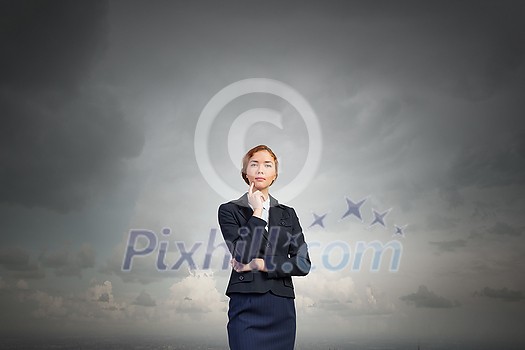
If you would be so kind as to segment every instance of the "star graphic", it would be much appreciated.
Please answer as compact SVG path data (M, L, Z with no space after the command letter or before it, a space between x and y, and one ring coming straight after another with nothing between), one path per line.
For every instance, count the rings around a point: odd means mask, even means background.
M355 203L351 200L349 198L345 198L347 203L348 208L344 215L343 215L341 219L343 219L348 216L350 215L354 215L362 221L361 213L360 212L360 208L366 200L366 198L361 200L357 203Z
M295 247L298 247L298 243L297 240L299 236L299 234L297 234L293 235L288 232L287 233L287 240L284 244L283 247L287 246L292 245Z
M404 229L409 225L399 226L398 226L394 224L395 229L395 233L394 231L393 236L405 237Z
M315 225L318 225L322 227L323 228L325 228L324 225L323 221L325 217L328 214L324 214L320 216L315 213L312 213L314 217L314 221L309 227L309 228Z
M391 209L389 209L382 213L377 212L376 210L372 209L374 216L374 220L370 223L369 227L370 227L377 223L381 224L384 227L386 227L384 220L385 216L389 213Z

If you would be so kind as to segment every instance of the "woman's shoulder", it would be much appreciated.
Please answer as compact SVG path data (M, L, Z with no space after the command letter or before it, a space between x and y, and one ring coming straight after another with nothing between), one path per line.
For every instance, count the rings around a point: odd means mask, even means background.
M233 199L227 202L223 203L219 205L219 210L224 210L236 208L240 206L249 206L248 202L244 199L245 195L244 195L237 199Z
M276 206L285 211L292 214L296 215L295 209L292 206L286 205L282 203L278 203Z
M236 205L235 200L231 200L231 201L223 203L219 205L219 210L224 210L235 207Z

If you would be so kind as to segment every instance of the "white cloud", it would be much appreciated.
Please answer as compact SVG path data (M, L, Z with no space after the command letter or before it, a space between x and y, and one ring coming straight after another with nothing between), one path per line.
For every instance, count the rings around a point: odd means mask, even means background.
M321 310L333 313L338 313L346 315L365 314L390 314L396 310L395 306L386 293L382 292L376 287L369 285L362 288L357 286L353 279L349 276L344 276L340 273L316 271L303 278L295 278L294 282L296 294L296 307L302 311L308 313L317 313Z
M102 309L111 310L125 310L125 303L117 303L113 295L113 289L111 281L106 281L102 284L94 284L88 289L87 294L87 300L97 303Z
M295 278L294 282L296 293L300 293L303 296L315 301L316 307L320 304L337 302L341 305L346 305L353 302L357 299L357 295L355 291L355 284L351 277L341 277L339 274L316 271L303 278Z
M216 289L216 282L213 276L213 273L200 271L195 271L181 281L173 284L170 288L171 294L165 303L169 306L174 307L177 312L184 313L205 313L225 311L225 304L222 300L222 294Z

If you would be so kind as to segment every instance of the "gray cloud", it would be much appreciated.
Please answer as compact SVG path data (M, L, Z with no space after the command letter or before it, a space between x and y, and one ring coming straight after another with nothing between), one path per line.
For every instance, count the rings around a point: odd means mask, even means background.
M452 252L456 251L456 249L465 247L467 245L467 241L462 239L456 239L458 240L442 241L437 242L431 241L429 243L430 245L435 246L440 253L443 252Z
M45 277L45 272L46 268L54 270L56 276L76 276L80 278L84 269L93 267L95 262L95 253L93 247L88 244L83 244L78 251L75 252L65 248L64 249L51 252L44 252L34 260L29 251L25 249L17 247L4 247L0 249L0 265L4 267L8 272L9 279L32 279Z
M94 267L95 263L95 252L93 248L90 244L83 244L78 252L72 252L68 249L65 248L61 250L52 252L45 252L40 255L39 260L42 264L42 266L54 269L57 276L73 276L82 277L82 270L88 268Z
M133 303L135 305L143 306L148 307L152 307L156 306L156 303L149 293L142 291L136 298Z
M23 270L28 266L29 262L29 253L27 250L17 247L2 247L0 250L0 264L8 269L13 270Z
M446 217L436 213L431 213L433 214L428 215L426 219L427 228L430 230L448 230L453 228L457 226L459 219Z
M458 186L469 186L474 185L480 187L490 187L506 185L521 185L525 184L525 155L522 153L525 148L525 135L513 131L508 137L500 141L496 139L483 144L478 144L474 147L470 147L463 150L455 160L451 167L450 171L451 181Z
M99 272L109 275L115 275L121 278L123 282L129 283L133 283L137 282L143 284L147 284L160 281L165 277L171 277L174 275L168 271L163 273L155 270L155 264L156 262L154 257L148 257L134 261L130 271L122 271L122 256L114 256L106 261L106 262L99 270ZM171 276L167 276L168 273Z
M127 246L127 242L122 242L115 247L114 247L112 256L99 268L99 272L109 275L114 275L120 277L124 283L133 283L137 282L143 284L147 284L160 281L166 278L171 278L183 276L187 276L188 270L185 265L176 270L171 270L171 264L164 270L158 270L157 267L158 257L155 253L144 256L136 256L132 259L130 271L124 271L122 268ZM168 253L165 262L170 258ZM138 244L136 249L142 249L142 247L138 248Z
M484 220L489 218L493 219L496 217L494 205L490 203L485 202L477 200L476 202L475 200L473 211L471 215L472 218L478 218Z
M50 253L43 253L39 258L39 259L45 267L58 268L62 267L66 265L67 265L69 259L69 255L68 251L64 249L64 250L52 252Z
M517 302L525 299L525 293L522 291L507 289L506 287L499 289L493 289L489 287L486 287L478 292L474 292L474 296L478 296L490 298L494 299L498 299L509 302Z
M443 297L437 295L433 292L428 289L425 285L420 285L417 292L400 297L400 299L404 301L408 304L412 304L419 308L419 307L434 308L450 308L460 306L460 304L456 301L453 302Z
M500 235L518 236L522 235L525 230L524 228L519 228L511 226L509 224L502 222L498 221L491 227L487 229L487 232L491 234Z
M45 270L40 267L40 265L31 263L27 267L27 268L23 270L11 271L9 277L13 279L42 279L46 277Z
M41 267L41 265L31 260L30 253L25 249L17 247L2 247L0 250L0 265L4 267L8 271L9 275L8 276L13 279L37 279L45 277L45 272Z
M107 4L104 0L76 4L66 1L3 1L0 6L3 25L0 34L4 53L0 59L0 74L3 78L0 84L0 112L3 118L3 125L0 131L0 161L2 165L0 180L3 185L0 191L0 201L32 207L44 207L64 212L82 207L87 200L112 184L120 175L125 158L134 157L140 153L144 142L141 130L124 116L117 102L110 93L89 83L89 73L95 60L103 53L107 32L106 16Z
M110 297L108 293L103 293L98 297L97 301L101 302L105 302L108 303L110 301Z

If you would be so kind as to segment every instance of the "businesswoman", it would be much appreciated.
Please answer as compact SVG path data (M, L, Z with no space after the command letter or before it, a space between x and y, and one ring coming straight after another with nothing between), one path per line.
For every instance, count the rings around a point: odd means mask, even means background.
M227 328L230 350L293 350L295 341L296 329L295 295L291 276L305 276L310 270L311 264L307 248L299 221L294 209L280 203L269 194L269 189L278 176L278 160L273 151L266 145L259 145L249 150L243 158L241 174L243 179L249 187L247 192L238 199L220 205L218 212L219 224L225 241L232 255L231 263L232 269L226 293L230 297Z

